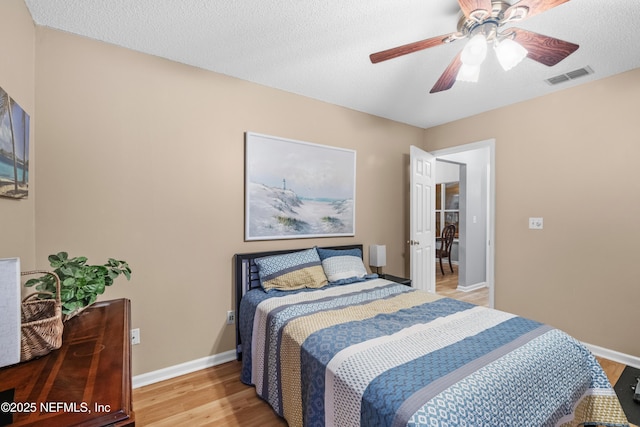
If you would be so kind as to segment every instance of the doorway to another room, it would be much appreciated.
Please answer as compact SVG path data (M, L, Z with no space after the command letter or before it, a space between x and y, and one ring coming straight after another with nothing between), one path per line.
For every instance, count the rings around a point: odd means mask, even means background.
M493 307L493 285L494 255L493 245L494 225L494 178L492 173L495 161L493 140L489 140L432 152L436 159L436 178L434 214L435 218L435 249L440 249L442 232L446 226L454 225L456 230L452 246L447 258L442 258L442 270L437 255L434 263L436 290L438 294L482 306Z

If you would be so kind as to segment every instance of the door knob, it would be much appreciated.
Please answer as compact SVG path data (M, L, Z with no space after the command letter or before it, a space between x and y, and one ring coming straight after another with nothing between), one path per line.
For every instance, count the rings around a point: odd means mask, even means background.
M409 240L408 239L407 244L412 245L419 245L420 243L419 241Z

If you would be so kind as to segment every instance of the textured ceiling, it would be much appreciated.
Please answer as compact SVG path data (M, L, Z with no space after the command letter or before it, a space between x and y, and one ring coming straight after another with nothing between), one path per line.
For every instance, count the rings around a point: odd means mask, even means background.
M455 31L459 12L457 0L105 0L25 0L36 24L66 31L187 64L423 128L430 127L640 67L640 42L636 30L640 17L640 0L573 0L517 24L521 28L579 44L578 51L552 68L527 59L509 72L503 72L492 54L487 56L478 84L457 82L451 90L429 95L430 88L464 44L462 40L373 65L369 60L369 54L400 45ZM545 79L586 66L592 67L594 74L554 86L547 84Z

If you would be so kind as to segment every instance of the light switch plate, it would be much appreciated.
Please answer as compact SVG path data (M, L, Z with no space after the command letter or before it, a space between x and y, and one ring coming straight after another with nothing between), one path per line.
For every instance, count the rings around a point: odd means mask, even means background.
M540 230L543 229L543 218L541 217L530 217L529 220L529 229L536 229Z
M136 329L131 329L131 343L132 345L136 345L140 344L141 340L140 339L140 329L138 328L134 328Z

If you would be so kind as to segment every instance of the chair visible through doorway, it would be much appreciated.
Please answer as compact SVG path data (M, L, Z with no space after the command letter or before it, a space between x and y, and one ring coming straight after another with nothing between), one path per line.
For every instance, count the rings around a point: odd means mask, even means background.
M440 241L440 248L436 250L436 257L438 257L441 271L444 276L444 272L442 260L444 258L448 258L448 262L452 273L454 272L452 265L451 256L451 251L454 238L456 230L456 226L453 224L446 225L442 233Z

